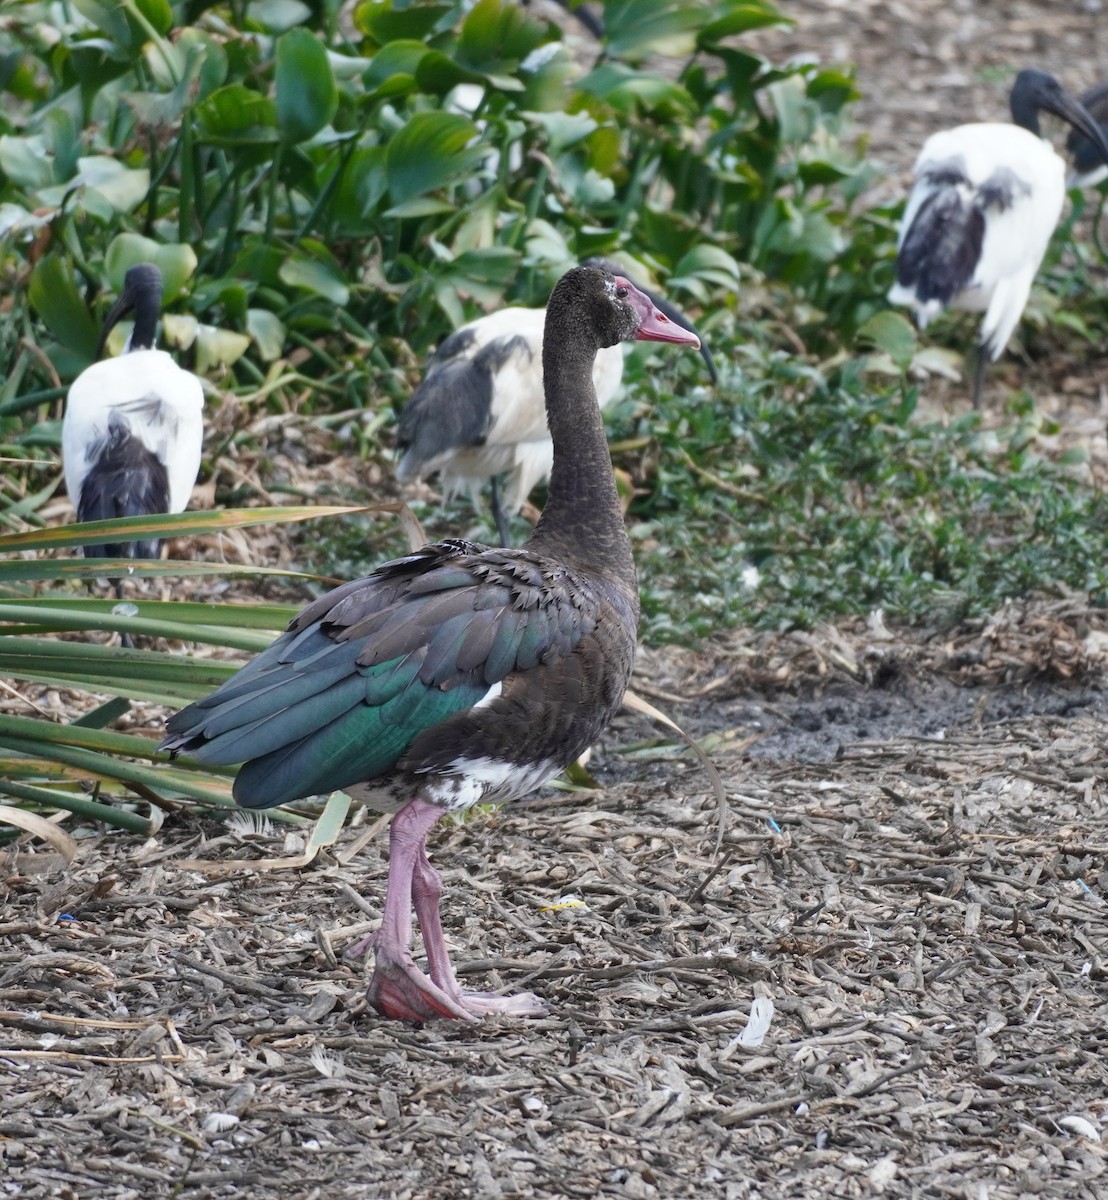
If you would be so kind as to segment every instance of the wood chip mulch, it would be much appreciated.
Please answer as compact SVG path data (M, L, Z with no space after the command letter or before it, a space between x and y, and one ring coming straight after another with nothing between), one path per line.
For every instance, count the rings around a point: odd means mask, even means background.
M843 746L835 762L802 764L719 755L733 817L718 861L714 805L695 766L679 760L652 777L442 826L431 849L445 876L444 923L466 982L540 993L551 1008L546 1019L405 1027L363 1010L364 965L343 961L342 950L376 924L385 883L384 835L347 862L356 828L305 870L219 873L220 862L298 853L300 835L243 820L174 819L153 839L88 830L72 868L26 838L0 855L0 1194L26 1197L681 1197L1103 1197L1108 1191L1102 1140L1108 1113L1108 721L1090 715L1001 721L940 739L913 737ZM756 999L773 1001L773 1017L762 1040L743 1033Z

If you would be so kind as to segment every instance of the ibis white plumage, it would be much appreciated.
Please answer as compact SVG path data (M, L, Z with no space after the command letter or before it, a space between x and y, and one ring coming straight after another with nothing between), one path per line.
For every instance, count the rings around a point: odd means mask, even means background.
M152 264L140 264L127 271L122 292L107 315L97 350L98 359L114 326L127 313L134 312L134 328L122 355L95 363L80 374L69 389L62 431L63 464L68 492L79 521L86 521L182 511L187 506L200 466L203 431L203 389L198 377L178 367L169 354L154 348L163 287L161 272ZM85 556L154 558L161 552L158 539L142 539L134 542L85 547Z
M1095 121L1047 72L1026 69L1018 74L1009 99L1014 124L973 122L929 137L916 162L914 183L899 230L896 283L889 293L890 302L914 307L921 328L947 306L984 313L979 340L973 404L979 405L986 361L999 359L1022 313L1064 202L1066 170L1064 161L1040 136L1039 112L1053 112L1092 140L1108 164L1108 143Z
M550 475L554 453L545 415L542 364L542 349L545 309L510 307L469 322L445 339L432 357L424 377L399 416L397 439L401 457L396 471L400 483L411 483L438 472L445 497L467 492L477 507L480 489L487 480L492 482L491 509L502 544L510 544L509 518L518 512L535 486ZM623 348L618 345L598 351L593 369L593 381L601 410L618 395L623 369ZM665 317L677 324L689 326L688 319L662 297L645 292ZM717 373L709 350L702 344L702 353L714 383ZM622 269L602 260L589 260L617 273ZM506 477L503 495L497 480Z

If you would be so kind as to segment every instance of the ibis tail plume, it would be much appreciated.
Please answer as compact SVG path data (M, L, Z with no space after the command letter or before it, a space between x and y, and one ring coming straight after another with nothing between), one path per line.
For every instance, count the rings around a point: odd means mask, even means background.
M1064 161L1040 136L1040 112L1057 114L1092 141L1102 162L1108 163L1108 141L1092 116L1047 73L1028 69L1020 72L1009 97L1013 123L974 123L933 134L924 145L915 165L915 181L901 222L898 241L897 281L889 293L890 302L914 307L921 328L947 306L984 313L979 338L974 389L974 406L980 405L986 362L999 358L1017 324L1062 209L1066 170Z
M322 597L306 608L275 643L212 694L171 717L163 748L222 765L245 761L234 785L235 799L246 807L268 807L340 788L392 817L389 870L381 927L347 955L372 947L376 959L368 1000L384 1016L421 1022L438 1017L472 1020L489 1013L539 1014L543 1005L531 994L509 997L463 990L451 966L440 917L441 883L426 854L425 838L443 812L518 799L543 784L590 746L618 708L631 676L638 615L636 578L593 382L593 362L599 350L633 338L698 346L697 336L669 319L625 278L584 265L564 275L549 300L542 355L546 408L555 451L544 514L521 549L496 549L461 540L434 542ZM429 971L419 970L412 954L412 911L422 936Z

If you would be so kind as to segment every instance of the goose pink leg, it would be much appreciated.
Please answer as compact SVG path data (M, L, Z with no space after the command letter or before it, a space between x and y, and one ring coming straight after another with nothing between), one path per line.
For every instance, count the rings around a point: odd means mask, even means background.
M441 879L426 857L425 842L426 836L442 814L441 808L416 798L399 810L391 823L389 873L382 924L376 933L347 952L350 957L371 943L375 953L375 968L366 992L369 1003L385 1017L422 1022L437 1018L475 1020L486 1014L541 1015L545 1010L533 994L508 997L462 991L451 968L440 917ZM430 970L430 977L417 969L411 951L411 923L413 908L421 930Z

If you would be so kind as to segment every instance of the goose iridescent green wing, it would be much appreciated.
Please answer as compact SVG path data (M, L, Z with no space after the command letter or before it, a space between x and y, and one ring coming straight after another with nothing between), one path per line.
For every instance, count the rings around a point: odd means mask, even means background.
M170 718L164 748L219 765L245 761L234 788L235 801L247 807L267 807L376 779L390 772L417 736L476 706L507 676L542 666L555 669L595 626L589 591L566 570L526 551L495 551L459 540L434 544L333 591L307 607L273 645L212 694Z

